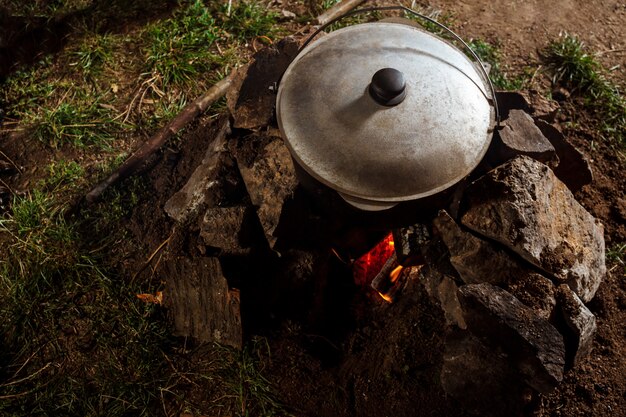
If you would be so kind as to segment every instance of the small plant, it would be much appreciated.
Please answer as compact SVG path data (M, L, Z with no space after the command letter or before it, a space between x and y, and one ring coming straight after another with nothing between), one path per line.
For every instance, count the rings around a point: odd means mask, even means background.
M78 64L86 75L93 75L100 72L104 65L112 61L113 57L113 53L112 49L114 41L112 35L96 35L92 37L87 37L78 50L74 53L78 60Z
M601 128L604 134L615 138L622 146L626 144L626 100L620 93L618 86L608 79L605 71L594 55L587 51L583 42L575 36L563 34L556 40L550 43L545 52L545 59L553 73L552 83L562 85L573 93L584 97L586 106L602 119Z
M620 266L626 274L626 243L622 243L615 245L607 251L607 260L615 263Z

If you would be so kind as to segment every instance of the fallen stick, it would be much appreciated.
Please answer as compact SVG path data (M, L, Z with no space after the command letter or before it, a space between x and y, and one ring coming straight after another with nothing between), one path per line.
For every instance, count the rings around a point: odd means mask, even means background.
M113 184L131 175L144 163L146 159L157 151L166 141L169 138L177 133L200 114L206 110L210 105L225 95L233 83L234 73L231 73L229 76L223 79L210 88L205 94L191 103L184 107L182 111L163 128L159 131L147 141L138 149L117 169L107 178L90 191L85 197L86 203L92 203L98 200L104 191Z
M332 7L316 18L316 24L323 25L331 21L348 12L356 7L360 4L364 2L364 0L344 0Z

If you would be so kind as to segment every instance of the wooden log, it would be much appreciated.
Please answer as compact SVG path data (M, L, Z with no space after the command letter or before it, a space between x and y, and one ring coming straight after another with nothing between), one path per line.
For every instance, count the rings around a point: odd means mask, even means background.
M214 342L240 349L242 345L242 332L240 312L240 300L238 291L229 289L217 258L190 258L182 257L165 262L162 271L166 280L166 290L164 294L164 302L168 310L168 314L174 326L173 335L192 337L201 342Z
M212 104L227 93L232 84L233 75L232 72L229 76L220 81L210 88L207 92L197 99L183 108L181 112L163 128L147 141L137 150L117 169L107 178L90 191L85 197L86 203L92 203L98 200L104 191L113 184L131 175L145 162L147 158L153 154L165 143L167 139L176 134L190 122L203 112Z
M323 25L335 19L348 12L356 7L360 4L364 2L364 0L344 0L332 7L316 18L316 24Z

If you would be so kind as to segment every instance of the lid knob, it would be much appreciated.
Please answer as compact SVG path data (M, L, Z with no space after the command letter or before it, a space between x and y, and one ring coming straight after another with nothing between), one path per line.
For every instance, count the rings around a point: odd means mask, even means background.
M378 70L373 76L369 88L369 92L372 98L380 104L387 106L394 106L402 102L406 96L406 83L403 73L393 68L385 68Z

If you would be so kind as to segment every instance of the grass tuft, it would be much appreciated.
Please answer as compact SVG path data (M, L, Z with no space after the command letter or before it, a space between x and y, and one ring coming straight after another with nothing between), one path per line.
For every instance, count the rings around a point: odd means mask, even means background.
M614 138L622 146L626 145L626 100L621 94L618 86L607 78L605 70L593 54L589 53L584 44L578 37L567 34L563 34L556 40L550 43L545 52L545 59L553 73L552 83L562 85L573 93L582 96L585 100L586 106L602 119L601 128L604 135Z
M114 39L112 35L106 34L102 35L95 35L86 38L74 54L78 59L77 63L82 69L84 74L88 76L99 74L105 65L111 63L113 59L113 51Z
M189 83L193 77L211 69L216 58L211 48L213 44L219 37L219 31L215 23L211 10L199 0L195 0L187 7L177 11L173 17L149 26L146 32L148 37L147 60L148 70L160 76L164 85Z
M77 147L96 146L106 149L114 137L115 127L117 123L113 120L109 110L100 106L98 100L91 102L83 100L72 98L60 103L56 108L43 108L40 114L35 115L32 121L34 127L33 134L35 138L55 148L65 144L70 144Z

